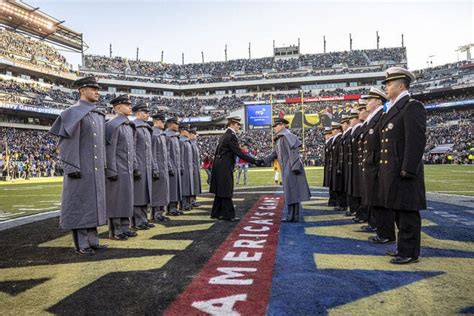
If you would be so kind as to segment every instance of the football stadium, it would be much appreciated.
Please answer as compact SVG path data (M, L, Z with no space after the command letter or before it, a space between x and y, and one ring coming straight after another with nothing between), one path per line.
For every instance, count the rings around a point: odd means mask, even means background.
M470 53L474 47L472 2L380 2L347 2L347 6L358 6L343 28L304 18L328 7L335 12L346 3L247 1L215 2L119 1L4 1L0 2L0 312L4 315L156 315L437 315L474 314L474 62ZM430 35L437 43L427 48L412 30L429 26L435 33L441 22L433 17L437 9L465 40L454 45L449 56L441 49L454 41L440 33ZM275 29L263 22L253 34L232 24L246 14L275 22ZM419 13L429 6L423 22L401 17L404 5ZM367 23L369 32L360 31L358 23L379 13L371 11L385 10L382 21ZM277 17L299 12L286 27L292 38L285 37ZM299 35L298 30L317 26L312 39ZM182 26L184 37L161 34ZM139 43L134 34L149 34L151 40ZM330 34L343 33L342 47ZM226 40L244 47L237 54ZM103 28L91 21L103 16ZM219 55L208 51L219 42ZM182 52L171 57L165 47ZM204 42L195 48L193 36ZM200 32L202 22L210 33ZM156 21L145 20L156 13Z

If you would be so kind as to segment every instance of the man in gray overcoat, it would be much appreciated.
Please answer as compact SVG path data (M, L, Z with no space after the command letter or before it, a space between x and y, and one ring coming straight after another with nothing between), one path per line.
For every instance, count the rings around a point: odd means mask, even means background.
M99 99L99 85L94 77L87 77L76 80L73 85L79 90L80 100L74 105L63 111L54 123L50 130L51 133L60 137L59 146L60 157L63 164L64 176L61 203L60 225L62 229L72 230L75 248L75 252L80 255L94 255L96 250L105 249L106 246L99 245L97 227L106 223L105 165L105 115L98 110L95 104Z
M133 173L137 168L137 162L135 158L134 129L134 125L127 117L132 114L131 100L128 95L122 95L110 101L116 116L106 123L105 131L106 139L106 156L107 160L106 177L106 194L107 216L109 220L109 238L117 240L127 240L128 238L137 236L136 232L130 230L130 219L133 215L133 192L134 188Z
M275 151L264 159L267 165L277 158L281 167L284 196L288 211L288 216L282 221L289 222L299 222L299 211L301 202L310 200L311 195L304 169L304 165L300 156L300 151L302 144L298 137L289 131L286 126L289 122L282 118L277 118L274 122L273 127L275 135Z
M189 136L191 141L193 152L193 180L194 184L193 188L194 190L193 194L191 198L191 207L198 207L200 206L197 200L197 195L200 195L202 192L200 172L200 168L201 164L199 147L197 141L198 133L197 135L197 131L194 127L190 132Z
M152 189L152 199L151 203L152 209L152 219L159 222L169 221L169 218L163 215L164 212L170 201L169 196L169 174L170 166L168 151L166 141L166 137L164 133L165 115L159 113L152 116L153 120L152 150L157 166L159 174L159 179L153 182Z
M182 188L181 203L181 209L185 211L191 210L191 196L194 195L194 178L193 155L193 151L191 142L189 138L189 126L180 126L180 134L181 162L183 170L182 181L181 190Z
M181 177L183 173L183 168L181 164L181 154L179 138L179 124L176 118L169 118L166 123L167 128L165 132L166 139L170 165L169 174L170 175L169 182L169 195L170 201L167 214L173 216L181 215L183 213L177 209L179 201L181 200Z
M159 176L152 150L152 142L151 137L152 133L152 129L147 122L149 117L147 104L140 104L134 106L132 109L136 117L134 121L136 130L135 137L135 144L137 164L137 170L134 174L134 214L133 218L135 228L142 230L146 230L155 226L148 222L147 214L148 206L152 201L152 182L158 180Z

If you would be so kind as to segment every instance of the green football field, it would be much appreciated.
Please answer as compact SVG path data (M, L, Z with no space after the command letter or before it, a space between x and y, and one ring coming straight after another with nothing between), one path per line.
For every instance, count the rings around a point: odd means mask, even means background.
M53 178L46 178L27 180L19 180L0 183L0 221L23 216L44 212L58 210L60 206L60 199L62 178L57 177ZM474 196L474 166L470 165L430 165L425 167L425 179L427 191L448 194L452 194ZM259 168L249 170L247 187L258 186L265 186L274 185L274 173L272 168ZM322 167L308 167L306 170L308 179L310 186L322 186ZM207 190L208 186L206 182L207 176L203 170L201 173L203 181L203 190ZM243 187L243 174L241 184L236 187Z

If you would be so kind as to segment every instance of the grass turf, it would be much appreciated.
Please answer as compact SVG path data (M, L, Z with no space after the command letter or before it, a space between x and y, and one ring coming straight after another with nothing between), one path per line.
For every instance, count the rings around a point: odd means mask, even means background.
M0 221L33 214L55 210L59 209L62 177L56 177L54 178L46 178L26 180L17 180L0 183ZM425 178L426 188L428 192L437 192L441 193L474 196L474 166L470 165L427 165L425 168ZM248 182L247 186L243 186L243 174L241 180L241 184L235 187L271 186L274 185L273 179L274 173L273 168L251 168L248 173ZM322 186L323 167L309 167L305 169L310 186ZM207 176L204 171L201 171L201 177L203 180L203 189L208 191L208 186L206 182Z

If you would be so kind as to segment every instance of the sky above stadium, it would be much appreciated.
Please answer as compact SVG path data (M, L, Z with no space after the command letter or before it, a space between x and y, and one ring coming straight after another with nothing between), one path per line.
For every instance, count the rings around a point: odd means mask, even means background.
M112 43L113 55L136 59L136 48L140 47L139 56L141 60L159 61L163 49L165 63L181 63L181 53L185 54L185 63L201 62L201 50L206 61L224 61L224 45L228 45L228 59L248 58L248 46L250 41L252 58L272 56L273 39L278 46L295 44L301 38L301 53L323 53L323 35L327 38L327 52L349 50L349 32L353 39L353 49L376 49L376 30L380 31L380 47L401 46L401 34L403 33L408 56L408 67L413 70L427 67L427 61L433 61L433 66L465 59L467 54L454 51L460 46L474 42L473 5L471 1L287 1L162 1L46 0L40 1L33 0L24 2L36 7L60 20L66 20L65 25L84 34L84 38L89 47L87 54L109 55L109 44ZM63 53L76 68L80 60L79 54Z

